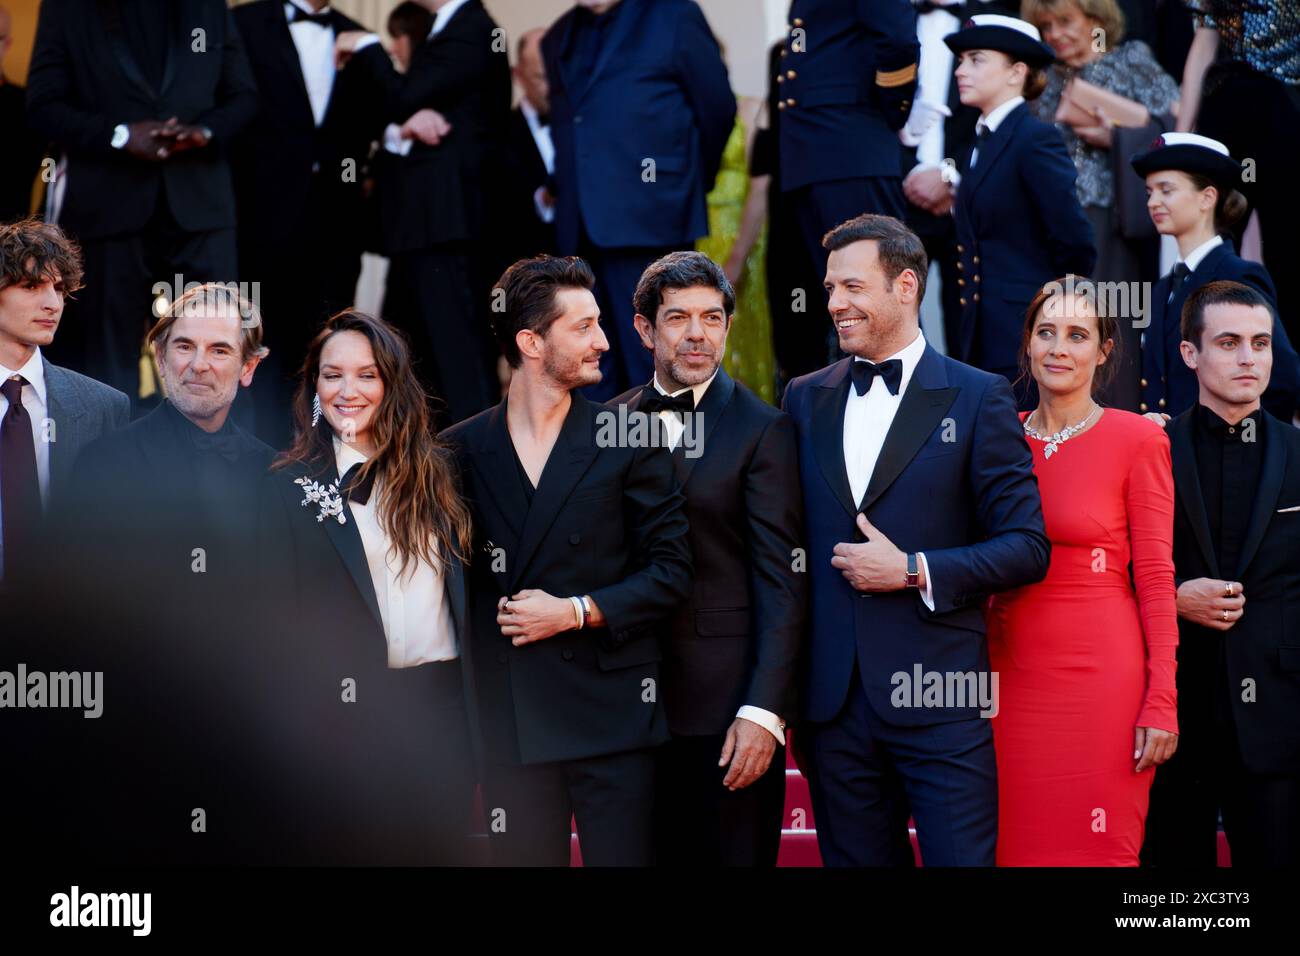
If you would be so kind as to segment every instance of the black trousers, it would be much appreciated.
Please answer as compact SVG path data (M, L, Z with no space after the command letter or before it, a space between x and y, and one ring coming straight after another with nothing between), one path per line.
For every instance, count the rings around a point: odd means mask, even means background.
M656 779L655 836L656 861L659 865L709 867L771 867L776 865L781 835L785 792L785 746L777 747L767 772L747 788L731 792L722 783L728 769L717 765L725 738L724 734L695 736L677 736L658 749Z
M157 319L152 310L155 283L166 284L169 302L187 283L237 282L236 236L233 228L187 233L175 221L161 189L153 216L143 231L129 235L80 240L84 259L84 288L75 295L50 354L51 360L73 368L126 392L136 406L139 392L139 362L145 334ZM178 274L180 289L173 291Z
M406 331L411 343L417 371L445 406L438 411L440 428L465 419L495 403L499 398L494 369L496 349L491 342L486 295L475 296L481 279L470 244L446 244L413 251L397 253L391 256L383 311L386 318Z
M528 866L567 866L570 860L571 818L576 820L584 866L648 866L654 863L652 831L655 755L651 749L574 760L530 765L489 762L484 769L484 809L489 831L493 865Z
M1144 865L1162 867L1217 865L1217 834L1220 812L1233 866L1275 867L1300 865L1300 773L1271 775L1249 773L1242 761L1235 728L1230 722L1212 731L1213 741L1200 751L1180 751L1158 770L1151 788L1146 833L1140 860Z

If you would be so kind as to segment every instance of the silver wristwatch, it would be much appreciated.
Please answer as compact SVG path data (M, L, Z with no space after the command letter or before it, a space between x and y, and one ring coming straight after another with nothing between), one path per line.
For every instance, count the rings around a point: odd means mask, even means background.
M124 148L130 137L129 128L124 124L119 124L114 127L111 142L112 148L120 150Z

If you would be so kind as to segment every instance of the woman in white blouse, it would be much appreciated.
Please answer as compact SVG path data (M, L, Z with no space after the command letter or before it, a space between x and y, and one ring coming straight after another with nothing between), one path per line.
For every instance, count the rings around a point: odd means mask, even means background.
M474 779L474 725L463 563L471 542L469 511L458 494L453 459L435 439L427 397L412 370L408 346L394 326L356 311L345 311L331 318L310 344L294 402L296 440L274 463L261 495L259 550L268 665L263 672L273 702L269 751L274 766L268 808L284 817L277 843L294 862L397 864L464 863Z

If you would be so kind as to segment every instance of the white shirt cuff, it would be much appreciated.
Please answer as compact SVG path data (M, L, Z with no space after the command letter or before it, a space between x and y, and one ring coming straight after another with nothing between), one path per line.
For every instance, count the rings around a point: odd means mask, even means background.
M405 157L411 150L414 140L402 138L401 126L391 122L385 129L383 145L386 151Z
M548 205L543 201L543 197L546 187L540 185L533 195L536 212L540 220L544 223L549 224L553 222L555 218L555 209L553 205Z
M377 34L371 33L356 42L353 52L354 54L369 46L376 44L380 42L380 38Z
M919 592L922 599L929 610L933 612L935 608L932 585L932 581L927 563L923 552L917 552L918 565L924 574L926 581L924 589Z
M777 715L765 709L750 705L742 705L737 712L737 718L743 718L759 725L772 734L781 745L785 745L786 742L780 719Z

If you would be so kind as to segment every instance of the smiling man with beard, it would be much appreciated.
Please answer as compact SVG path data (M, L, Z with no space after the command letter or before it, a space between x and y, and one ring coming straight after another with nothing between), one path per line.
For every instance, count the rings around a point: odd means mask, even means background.
M50 638L83 670L104 671L104 712L93 728L67 729L58 760L73 776L52 800L71 851L106 862L183 863L216 860L237 846L235 785L243 771L235 766L237 723L249 716L254 654L247 612L255 585L249 576L258 484L274 452L234 424L228 415L239 388L248 386L265 351L259 311L229 287L208 283L181 295L148 334L168 398L147 416L88 445L77 459L76 476L58 529L68 561L59 579L65 600Z

